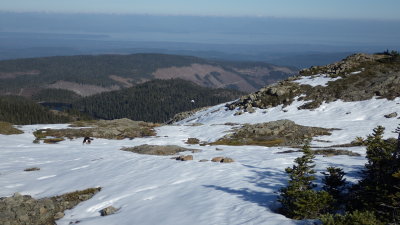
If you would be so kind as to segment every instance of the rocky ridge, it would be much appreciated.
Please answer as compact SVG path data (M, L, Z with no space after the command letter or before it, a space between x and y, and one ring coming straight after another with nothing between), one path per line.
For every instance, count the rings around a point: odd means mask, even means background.
M281 105L285 106L291 104L295 99L307 101L298 109L313 109L317 108L324 102L332 102L340 99L346 102L366 100L376 97L391 99L400 96L400 60L398 55L390 55L378 54L374 55L362 54L356 54L350 56L339 62L324 66L313 67L300 71L299 75L287 79L272 85L267 86L254 93L242 97L237 101L226 105L228 109L232 110L238 108L246 112L253 112L255 107L264 109ZM337 79L328 82L326 86L320 85L314 86L297 83L295 81L308 77L312 78L322 76Z

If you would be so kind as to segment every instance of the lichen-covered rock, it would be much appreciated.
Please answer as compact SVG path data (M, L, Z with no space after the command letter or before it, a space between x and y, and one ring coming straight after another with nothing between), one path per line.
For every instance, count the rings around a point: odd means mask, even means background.
M193 155L188 155L184 156L178 156L176 159L176 160L181 161L186 161L193 160Z
M222 163L231 163L235 161L231 158L226 157L222 159L221 162Z
M398 116L397 112L395 112L388 114L384 115L385 118L393 118Z
M235 161L231 158L225 157L215 157L210 161L214 162L227 163L231 163Z
M101 188L90 188L85 190L73 192L58 196L40 199L37 200L28 195L23 195L16 193L10 197L0 198L0 224L19 225L54 225L56 221L64 216L64 211L72 208L81 202L90 199L95 194L101 190Z
M200 150L194 149L190 149L174 145L167 145L163 146L159 145L150 145L144 144L146 145L143 145L132 147L127 148L127 147L122 148L121 150L126 151L128 151L140 154L155 155L175 155L181 152L188 151L197 152Z
M214 159L213 157L211 161L214 162L221 162L222 161L224 157L214 157Z
M234 133L225 135L224 137L210 144L213 145L234 145L238 146L245 145L276 146L284 146L299 145L303 144L305 139L311 138L315 136L322 135L330 135L330 132L332 129L321 128L317 127L311 127L299 125L290 120L279 120L265 123L253 124L246 124L239 128L234 128Z
M182 112L174 115L174 117L164 123L166 124L172 124L179 121L183 120L195 114L195 113L206 109L210 107L202 107L200 108L199 108L189 111Z
M116 213L119 209L116 208L112 206L109 206L101 210L100 211L101 216L106 216L111 215Z

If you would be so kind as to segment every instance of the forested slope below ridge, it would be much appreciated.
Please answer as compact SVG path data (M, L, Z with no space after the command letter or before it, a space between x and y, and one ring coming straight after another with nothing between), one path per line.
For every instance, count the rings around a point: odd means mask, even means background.
M93 55L63 56L21 59L0 61L0 94L11 94L32 97L40 91L47 88L70 90L81 96L89 96L94 94L126 88L154 79L166 79L179 78L191 81L202 86L216 88L229 88L249 92L254 91L265 85L285 78L296 73L296 68L277 66L266 63L230 62L217 62L189 56L157 54L133 54L129 55Z
M134 120L152 122L164 122L171 118L177 113L194 109L206 106L210 106L234 100L245 93L239 91L226 89L213 89L199 86L189 81L178 79L170 80L154 80L129 88L117 91L103 93L80 99L72 104L72 108L88 114L95 118L106 119L111 119L128 118Z

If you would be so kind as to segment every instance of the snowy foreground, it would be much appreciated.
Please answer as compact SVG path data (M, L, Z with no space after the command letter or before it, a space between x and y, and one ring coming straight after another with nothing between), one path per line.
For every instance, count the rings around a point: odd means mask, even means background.
M266 110L257 109L255 113L232 116L236 111L225 111L224 105L215 106L173 126L165 126L157 129L157 137L128 140L114 140L96 139L89 145L82 145L82 140L64 141L54 145L44 144L33 144L32 131L42 128L62 128L68 125L41 125L23 126L24 134L7 136L0 134L0 197L10 196L16 192L31 195L36 198L58 195L77 190L99 186L104 188L91 199L66 212L65 216L56 224L67 224L78 222L83 225L129 225L133 224L148 225L161 224L165 225L190 224L218 225L229 224L306 224L308 221L294 221L274 212L279 205L276 201L278 189L286 185L287 179L284 169L292 164L299 153L275 154L289 148L275 147L243 146L237 147L188 145L184 143L187 138L191 137L206 141L213 141L225 135L232 127L224 123L258 123L284 119L290 119L301 125L315 126L342 129L333 131L333 135L317 137L316 139L331 141L331 143L313 141L312 146L323 146L348 143L358 136L366 137L378 125L386 126L386 137L397 137L393 132L400 121L396 118L385 119L384 115L394 112L399 112L400 97L393 101L373 99L368 101L344 103L339 101L323 105L315 110L296 110L303 102L296 102L282 110L282 106ZM143 144L174 144L204 150L194 154L194 160L182 162L173 160L168 156L158 156L142 155L118 150L124 146L128 147ZM361 157L338 156L330 157L317 156L315 161L319 172L332 165L344 168L349 181L357 181L357 173L365 163L365 147L346 148L361 153ZM227 164L209 162L198 162L202 159L210 159L217 156L232 157L236 162ZM120 209L116 214L104 217L100 216L99 210L111 205ZM41 171L23 172L28 167L39 167ZM197 123L203 124L198 126L190 126ZM223 150L217 152L216 147Z

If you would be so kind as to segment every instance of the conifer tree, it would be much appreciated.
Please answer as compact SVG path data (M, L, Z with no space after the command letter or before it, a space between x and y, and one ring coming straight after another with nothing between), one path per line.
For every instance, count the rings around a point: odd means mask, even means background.
M399 195L400 179L396 178L400 170L398 157L396 152L397 146L395 143L387 141L383 139L384 130L383 126L379 126L373 130L373 134L368 136L367 141L367 159L368 161L365 166L365 169L362 173L362 178L358 184L354 186L350 205L351 209L366 210L373 210L379 219L386 222L399 222Z
M321 214L327 212L332 198L326 191L316 191L312 189L316 186L313 182L316 179L314 175L316 171L313 169L315 165L313 160L315 157L309 145L309 141L308 140L302 149L303 155L295 159L295 163L291 168L289 167L285 170L289 175L288 186L281 189L278 200L282 205L281 210L282 214L286 215L287 217L295 219L316 218Z
M344 177L345 174L342 168L332 167L328 167L327 172L323 172L321 173L325 176L324 177L322 181L324 185L323 190L327 191L330 195L336 199L338 199L339 198L341 193L345 188L346 183L346 179Z

